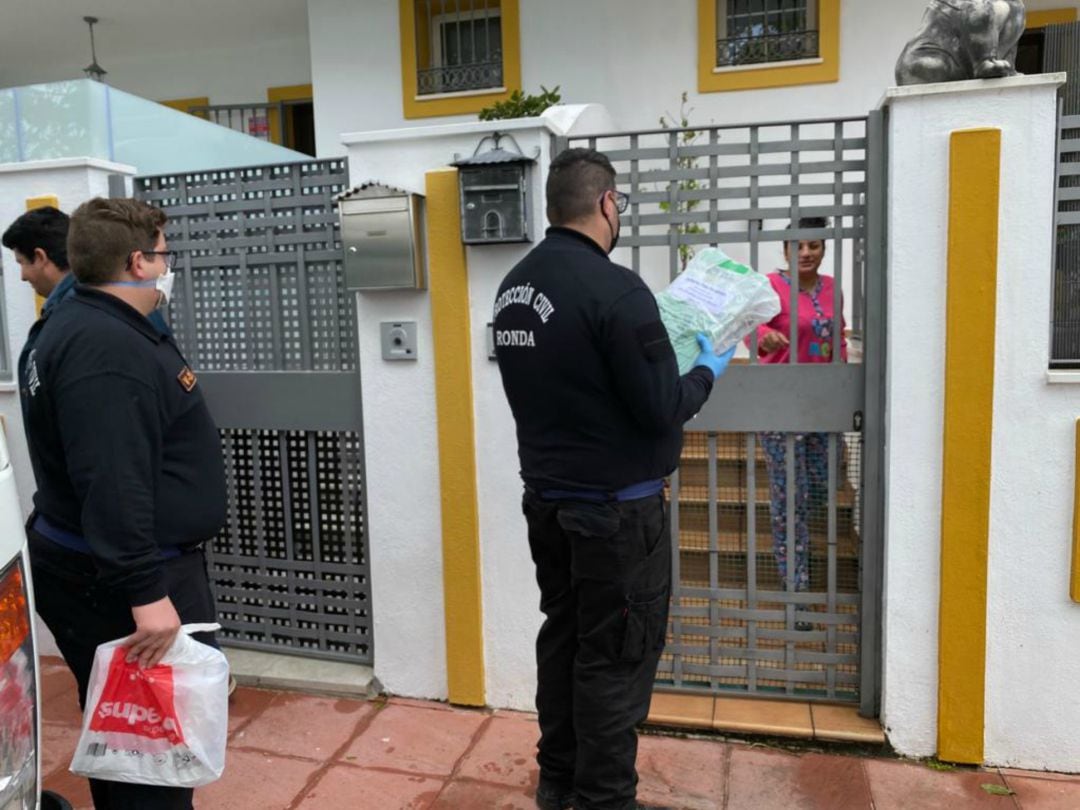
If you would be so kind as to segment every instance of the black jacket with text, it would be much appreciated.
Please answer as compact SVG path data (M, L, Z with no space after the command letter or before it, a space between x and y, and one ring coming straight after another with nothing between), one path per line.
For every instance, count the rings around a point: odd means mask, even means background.
M700 366L679 377L676 359L652 293L635 273L612 262L595 242L575 230L550 227L545 239L511 270L500 286L494 309L495 348L503 384L516 423L522 479L534 489L589 490L608 492L668 475L677 467L682 445L684 423L698 412L710 394L714 382L711 370Z

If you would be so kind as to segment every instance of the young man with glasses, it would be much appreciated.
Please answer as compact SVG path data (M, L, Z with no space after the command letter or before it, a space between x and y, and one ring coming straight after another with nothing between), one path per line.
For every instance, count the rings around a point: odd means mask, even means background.
M536 803L545 810L629 810L640 807L636 800L636 726L646 718L657 664L664 644L671 574L671 547L662 480L676 468L681 453L683 424L700 410L732 355L716 356L707 339L692 371L682 376L652 293L637 275L607 258L619 239L620 219L630 200L615 188L615 172L606 156L593 150L571 148L553 160L546 186L550 227L544 240L504 278L495 302L494 325L497 358L504 388L516 422L528 537L546 619L537 640L540 777Z
M170 337L153 328L147 318L168 295L173 255L164 242L165 213L135 199L93 199L72 214L67 248L77 283L73 293L43 324L27 363L24 414L30 455L38 487L28 531L37 610L52 633L77 682L80 705L84 706L96 646L107 641L131 635L128 657L147 668L160 662L183 623L213 622L217 616L206 570L204 546L223 526L226 506L224 469L219 436L191 369ZM90 788L96 810L191 810L193 790L90 779ZM196 634L195 638L213 644L212 634Z

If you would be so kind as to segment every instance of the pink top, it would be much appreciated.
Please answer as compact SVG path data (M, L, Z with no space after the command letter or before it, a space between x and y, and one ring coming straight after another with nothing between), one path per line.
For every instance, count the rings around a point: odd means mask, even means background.
M833 340L834 293L833 277L820 275L812 291L800 291L798 297L798 349L797 362L802 363L828 363L832 360ZM765 353L761 347L762 337L771 331L778 331L790 340L791 332L790 305L790 285L787 272L771 272L768 277L780 300L781 310L769 323L758 328L758 347L760 362L770 364L789 363L790 347L786 346L771 353ZM841 360L847 361L847 344L844 335L844 320L841 312Z

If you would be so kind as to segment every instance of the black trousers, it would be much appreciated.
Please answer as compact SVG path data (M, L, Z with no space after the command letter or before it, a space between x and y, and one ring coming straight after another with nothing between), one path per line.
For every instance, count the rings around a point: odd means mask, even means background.
M97 580L96 570L90 557L59 546L28 528L33 584L36 610L53 634L62 655L77 681L79 704L84 709L94 655L98 645L134 633L135 627L130 608L123 594L103 587ZM197 550L165 562L168 593L183 623L207 623L216 621L216 610L208 579L204 552ZM89 779L95 810L191 810L194 790ZM214 645L213 634L195 634L194 638Z
M523 503L545 620L537 638L538 689L537 704L541 734L538 755L541 780L560 791L574 791L577 810L622 810L636 807L637 727L647 716L657 664L664 644L671 583L671 544L665 504L660 495L628 502L545 501L527 491Z

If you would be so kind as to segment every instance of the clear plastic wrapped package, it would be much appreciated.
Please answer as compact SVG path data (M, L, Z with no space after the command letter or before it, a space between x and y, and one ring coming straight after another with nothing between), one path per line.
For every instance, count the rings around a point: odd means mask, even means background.
M735 345L758 326L768 322L780 312L780 302L768 278L733 260L718 248L709 247L699 251L684 270L667 288L657 295L658 306L678 361L680 374L688 372L700 351L696 338L698 332L709 335L717 352L721 353Z

